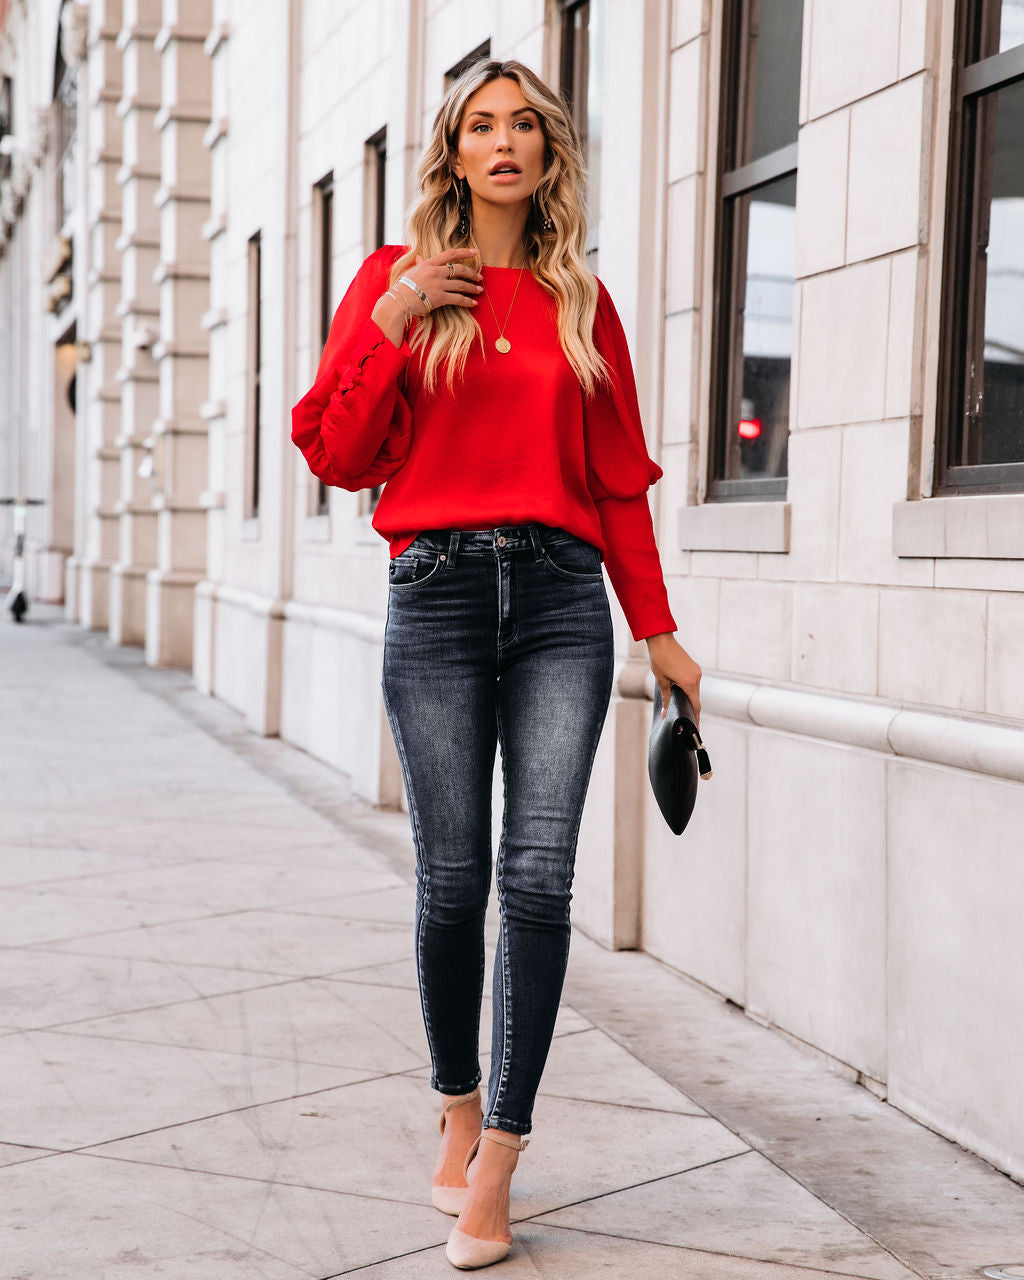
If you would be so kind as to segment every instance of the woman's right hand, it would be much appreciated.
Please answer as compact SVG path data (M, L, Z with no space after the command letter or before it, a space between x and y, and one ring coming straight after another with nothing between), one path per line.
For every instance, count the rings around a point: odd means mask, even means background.
M476 306L476 296L482 289L483 276L469 260L478 257L476 250L464 247L444 251L430 258L422 259L417 255L414 267L406 269L403 273L415 282L426 294L433 309L447 305ZM395 288L401 291L406 301L416 315L422 315L426 310L421 298L411 289L396 282ZM455 263L455 277L450 276L449 263Z
M426 259L416 258L415 264L404 271L426 294L433 309L448 305L474 307L478 304L475 295L482 290L482 276L468 260L477 258L476 251L465 247L446 251ZM374 306L372 317L395 347L400 347L404 338L408 315L405 309L388 293L383 293ZM422 300L412 289L397 283L393 286L413 315L422 316L426 310ZM455 263L455 276L449 277L448 262Z

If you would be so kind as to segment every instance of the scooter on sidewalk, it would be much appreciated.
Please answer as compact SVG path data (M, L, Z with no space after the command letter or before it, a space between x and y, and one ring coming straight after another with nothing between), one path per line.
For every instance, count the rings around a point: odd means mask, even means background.
M22 623L28 610L28 598L25 586L25 534L28 505L43 505L43 499L19 498L0 498L0 505L8 505L13 507L13 520L15 539L12 573L12 584L6 596L5 604L17 623Z

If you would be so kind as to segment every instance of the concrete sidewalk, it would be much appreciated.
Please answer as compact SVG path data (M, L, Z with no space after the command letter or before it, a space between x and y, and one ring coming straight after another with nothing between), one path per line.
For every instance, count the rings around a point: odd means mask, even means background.
M37 609L23 628L0 618L0 985L0 1271L6 1280L284 1280L361 1273L386 1280L454 1276L442 1249L452 1222L429 1206L437 1117L411 957L412 855L405 817L373 812L348 798L340 776L285 744L248 735L233 712L197 694L185 674L148 671L140 656L63 623L57 611ZM811 1055L641 953L608 953L576 932L560 1019L535 1114L535 1132L513 1182L514 1250L494 1276L671 1280L968 1277L993 1264L1024 1263L1024 1188L908 1119ZM486 1080L490 1013L485 1000L482 1052Z

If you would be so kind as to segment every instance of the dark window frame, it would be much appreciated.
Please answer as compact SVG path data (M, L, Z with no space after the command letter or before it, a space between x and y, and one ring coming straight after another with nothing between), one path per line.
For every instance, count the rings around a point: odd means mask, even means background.
M737 294L746 287L746 252L742 218L736 214L742 200L767 185L798 174L799 143L795 141L743 165L736 162L753 128L755 88L749 60L751 41L746 38L751 0L742 0L738 5L724 7L722 19L721 83L713 265L711 368L707 501L745 501L786 500L789 476L726 479L726 457L733 416L730 410L741 394L742 358L738 354L738 318L742 313Z
M386 238L386 185L388 149L388 132L385 124L364 142L365 176L365 233L370 253L382 247ZM382 492L382 484L367 489L361 500L362 515L373 514Z
M559 0L559 91L576 128L587 173L587 234L586 257L588 266L596 273L598 269L598 238L600 182L600 153L598 149L596 162L590 143L590 118L593 48L596 25L603 22L603 13L596 10L596 0ZM581 14L584 20L582 24L578 21Z
M986 167L978 153L976 117L986 97L1024 80L1024 44L986 57L980 56L993 35L998 46L998 29L993 33L990 25L997 14L988 0L965 0L957 6L951 114L941 318L938 422L936 436L936 496L1024 491L1024 461L977 465L961 461L973 444L970 405L976 396L969 369L981 367L984 378L984 283L976 269L980 216L986 203Z
M247 361L246 472L245 517L251 519L259 518L260 507L261 463L262 365L262 231L256 231L247 241Z
M13 112L13 101L14 95L13 80L8 76L0 73L0 139L7 135L14 133ZM0 181L6 180L10 176L12 169L12 159L10 155L0 154Z
M333 235L334 177L332 169L314 185L313 194L314 228L314 256L316 303L315 315L318 332L318 349L321 353L325 348L333 317ZM313 515L324 516L329 514L329 490L322 480L316 479Z
M453 65L444 73L443 86L445 93L465 71L480 61L485 61L491 59L491 43L489 37Z

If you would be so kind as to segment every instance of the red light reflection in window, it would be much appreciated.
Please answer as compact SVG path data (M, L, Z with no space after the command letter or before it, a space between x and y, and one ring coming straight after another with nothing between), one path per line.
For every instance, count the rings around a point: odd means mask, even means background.
M762 432L762 421L758 418L752 418L750 419L740 419L738 426L738 433L741 439L748 440L755 440L759 438Z

